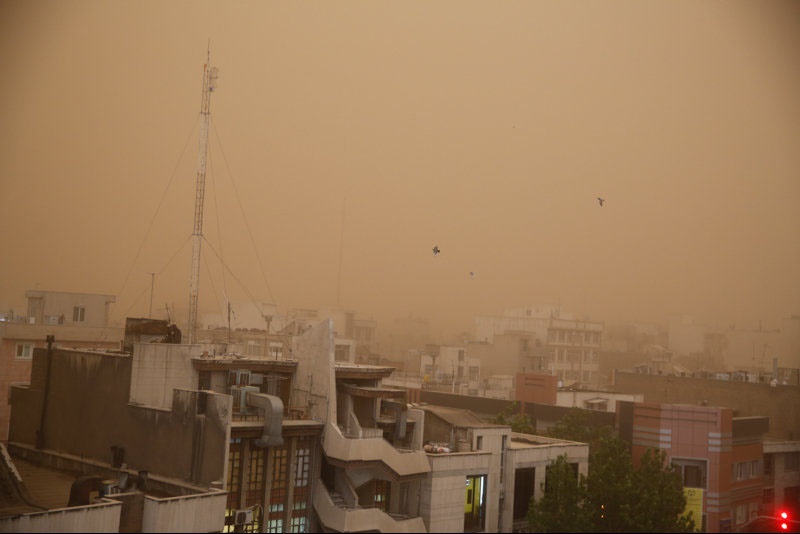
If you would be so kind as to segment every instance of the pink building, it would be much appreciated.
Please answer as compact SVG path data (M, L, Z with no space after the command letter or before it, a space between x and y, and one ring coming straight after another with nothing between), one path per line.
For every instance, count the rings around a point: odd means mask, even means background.
M769 417L734 417L731 408L695 405L621 402L617 413L620 436L632 444L633 463L638 463L647 449L652 448L666 451L668 461L680 469L687 498L687 510L693 510L696 525L706 532L728 532L737 531L761 514L765 488L763 436L768 431Z

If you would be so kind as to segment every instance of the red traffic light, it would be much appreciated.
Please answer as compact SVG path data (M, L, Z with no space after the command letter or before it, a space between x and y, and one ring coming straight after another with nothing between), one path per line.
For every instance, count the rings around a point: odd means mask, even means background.
M779 522L779 526L781 530L788 530L788 522L789 516L788 512L784 511L782 511L778 514Z

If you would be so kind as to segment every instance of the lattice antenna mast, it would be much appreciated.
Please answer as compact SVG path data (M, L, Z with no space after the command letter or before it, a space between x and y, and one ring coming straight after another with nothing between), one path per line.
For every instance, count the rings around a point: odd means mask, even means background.
M190 289L188 332L188 343L195 343L197 326L201 246L203 237L203 213L207 155L210 114L210 100L211 94L216 88L217 83L218 69L210 66L210 47L208 48L206 65L204 65L202 94L200 116L200 128L194 217L194 221L192 238L193 242Z

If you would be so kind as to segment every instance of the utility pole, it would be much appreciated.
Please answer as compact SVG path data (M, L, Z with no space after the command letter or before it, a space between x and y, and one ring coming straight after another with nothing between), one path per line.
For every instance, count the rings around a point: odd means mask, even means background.
M156 273L153 272L149 273L151 276L151 287L150 296L149 311L148 318L152 319L152 310L153 298L154 278L155 274Z
M188 340L189 344L196 343L199 285L200 261L201 247L203 236L203 213L207 155L208 138L210 115L210 95L216 88L218 69L210 66L210 44L209 46L206 63L204 66L202 95L200 117L200 125L199 146L193 233L192 267L191 271L188 328Z

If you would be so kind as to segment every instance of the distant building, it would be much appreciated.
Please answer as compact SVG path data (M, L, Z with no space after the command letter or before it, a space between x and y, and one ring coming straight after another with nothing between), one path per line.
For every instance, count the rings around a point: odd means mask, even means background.
M123 328L109 326L109 306L115 301L115 297L109 295L32 290L26 292L27 302L27 315L7 315L4 320L0 320L0 441L7 440L10 410L8 403L9 389L12 384L29 381L34 348L45 348L47 336L52 335L54 347L119 348L123 337Z
M717 369L723 371L742 370L756 372L769 371L776 359L778 367L800 368L800 316L792 316L782 319L779 328L766 328L761 324L747 328L735 325L719 326L706 325L698 323L689 315L674 315L669 318L668 327L668 348L673 354L676 361L693 370Z
M503 316L484 316L476 317L475 335L477 342L468 346L470 356L478 356L486 367L482 375L486 377L496 374L513 376L518 372L533 371L546 372L558 377L562 385L566 386L579 383L597 385L603 380L599 373L600 350L603 334L603 324L573 317L556 306L529 307L506 309Z

